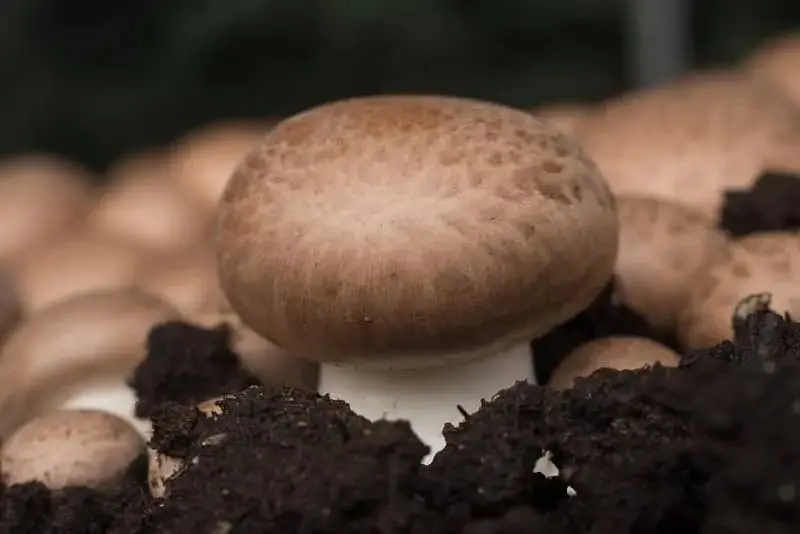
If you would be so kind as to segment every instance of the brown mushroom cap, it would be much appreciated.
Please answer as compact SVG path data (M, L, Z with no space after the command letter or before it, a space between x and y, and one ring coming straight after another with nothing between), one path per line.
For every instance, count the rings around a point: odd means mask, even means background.
M567 134L573 134L578 128L580 124L591 112L591 106L580 103L565 102L561 103L547 104L531 109L532 114L561 132Z
M62 405L76 394L103 384L114 383L124 384L131 373L146 355L146 341L149 330L156 324L179 319L179 314L173 307L161 300L138 290L128 289L82 294L55 303L29 316L10 333L0 351L0 384L4 385L0 392L0 440L29 418Z
M698 276L690 288L690 299L679 318L678 329L679 339L684 346L690 348L708 348L732 337L732 318L735 308L742 299L751 295L767 292L772 294L771 308L778 313L788 312L794 317L800 317L800 263L800 235L787 232L770 232L752 235L731 242L728 252L711 264L703 276Z
M572 386L576 378L586 377L600 369L633 370L658 363L667 367L677 366L680 360L680 355L666 346L646 338L621 336L597 339L580 346L569 354L554 371L547 385L554 389L568 389Z
M689 297L689 285L709 263L725 253L728 241L726 235L716 227L715 221L689 207L671 201L640 196L625 195L617 197L617 207L620 226L620 242L616 270L624 301L632 308L640 313L656 328L667 330L675 328L678 314Z
M783 91L796 107L800 108L800 33L792 33L776 39L769 40L746 60L744 67L759 79L772 83Z
M591 115L581 122L576 134L589 154L597 163L615 194L638 194L668 199L696 207L710 216L715 216L726 188L749 188L767 164L782 167L779 156L787 151L787 145L795 149L800 138L800 123L796 112L773 88L740 74L704 73L658 88L629 94L599 105Z
M170 164L170 176L181 188L205 209L211 212L215 209L226 184L238 163L264 136L270 127L265 121L248 121L240 120L215 123L192 132L176 142L173 148Z
M70 486L85 486L101 489L111 489L119 483L131 463L145 452L145 442L136 430L123 420L106 412L90 410L57 410L34 418L18 429L3 445L0 463L3 482L8 485L39 481L55 491Z
M55 156L32 154L0 161L0 258L7 260L26 248L59 233L77 221L84 215L90 200L89 172L82 168Z
M422 96L388 96L351 99L322 106L282 121L238 167L226 189L218 213L217 246L221 284L233 308L254 331L292 353L319 360L410 361L439 365L431 353L468 351L476 356L494 353L500 344L511 346L537 336L577 314L593 300L610 278L616 253L618 228L613 200L603 178L575 141L559 134L528 113L499 105L458 98Z
M33 312L61 299L87 292L116 289L132 286L141 258L139 251L119 240L83 233L77 233L67 237L60 237L43 242L18 258L11 266L19 287L19 292L27 311Z
M110 171L112 181L89 215L87 226L96 231L118 238L122 238L147 248L162 250L173 250L208 237L210 220L196 203L170 180L158 154L144 154L141 159L133 158L121 162L117 168Z

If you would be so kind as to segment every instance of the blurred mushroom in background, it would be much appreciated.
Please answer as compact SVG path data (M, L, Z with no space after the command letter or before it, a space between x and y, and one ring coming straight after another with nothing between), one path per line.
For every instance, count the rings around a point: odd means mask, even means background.
M139 246L146 250L171 251L202 240L208 236L211 220L186 193L169 180L166 157L159 152L133 155L122 160L108 172L109 182L87 218L87 227L93 231L115 238L129 241L134 246Z
M23 307L16 284L16 280L12 276L9 270L4 266L0 264L0 346L4 343L9 332L13 330L23 317Z
M566 134L572 134L578 129L579 125L591 111L592 107L588 104L569 102L559 102L561 103L546 104L529 110L534 116L547 123L559 131Z
M787 150L795 151L800 135L800 116L788 101L769 84L759 83L744 74L729 72L702 72L658 88L626 94L598 105L593 113L579 124L576 135L600 168L615 194L638 194L671 200L692 206L715 218L727 188L748 188L768 166L791 167L793 162L780 162Z
M269 131L271 124L267 121L258 121L232 120L212 124L189 133L174 144L171 151L169 163L169 177L208 213L213 215L222 192L235 167L252 147Z
M621 290L621 298L631 308L643 315L650 325L662 333L672 331L676 326L678 314L689 298L690 284L712 262L727 252L728 239L726 235L716 227L715 221L690 207L669 200L633 195L622 195L617 198L617 210L620 226L620 244L615 270Z
M124 420L107 412L92 410L56 410L31 419L8 438L3 445L0 457L0 470L3 482L8 485L39 481L52 490L59 490L69 486L84 486L96 489L111 490L118 486L132 462L146 452L146 444L140 434Z
M565 358L554 371L547 385L554 389L569 389L577 378L587 377L596 371L602 369L633 370L654 365L658 363L664 366L673 367L677 366L680 360L680 355L668 347L647 338L622 336L596 339L578 347Z
M113 413L127 420L145 436L149 431L149 422L134 417L135 395L126 382L136 367L146 357L148 333L154 325L179 318L179 312L165 301L137 290L127 289L83 294L59 301L28 316L8 336L0 352L0 442L29 419L57 408L99 409Z
M778 88L783 91L795 106L800 110L800 33L792 33L768 41L748 57L744 63L744 69L751 73L758 79L773 84Z
M66 235L59 235L41 243L9 264L17 282L20 297L27 312L34 312L62 299L88 292L132 287L141 258L140 252L123 241L79 231L73 232L68 230Z
M85 214L90 202L90 173L80 166L58 157L44 154L29 154L10 158L0 162L0 259L8 260L26 249L63 231L80 220Z

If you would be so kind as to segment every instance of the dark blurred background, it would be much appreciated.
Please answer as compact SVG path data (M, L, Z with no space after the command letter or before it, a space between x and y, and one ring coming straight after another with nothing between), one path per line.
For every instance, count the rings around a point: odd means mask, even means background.
M99 171L122 154L170 141L193 127L221 118L283 116L330 99L361 94L387 92L429 92L481 97L523 107L564 100L598 100L632 86L629 2L621 0L415 0L141 0L134 2L99 0L5 0L0 3L0 68L4 93L0 101L0 153L46 150L72 157ZM732 63L767 38L800 27L800 0L688 0L687 35L692 44L688 54L691 68Z

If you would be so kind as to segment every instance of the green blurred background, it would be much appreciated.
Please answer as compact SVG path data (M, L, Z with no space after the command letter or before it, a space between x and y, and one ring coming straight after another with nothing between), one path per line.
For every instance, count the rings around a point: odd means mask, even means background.
M0 3L0 73L6 97L1 99L0 153L43 150L64 154L99 170L124 153L172 140L189 129L220 117L282 116L330 99L361 94L387 92L430 92L482 97L524 107L560 100L598 100L632 86L624 0L400 0L141 0L134 2L99 0L5 0ZM726 64L738 59L766 38L800 26L800 0L697 0L692 3L689 28L692 44L692 67Z

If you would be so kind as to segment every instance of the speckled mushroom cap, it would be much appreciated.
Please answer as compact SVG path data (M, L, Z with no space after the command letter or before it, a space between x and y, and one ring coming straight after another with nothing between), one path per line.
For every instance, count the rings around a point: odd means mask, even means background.
M707 348L732 337L732 317L736 306L743 299L751 295L767 292L772 294L771 308L778 313L790 312L793 317L800 317L800 235L791 233L771 232L751 235L731 243L726 254L710 265L704 276L699 276L691 286L690 300L679 318L678 335L683 345L692 348Z
M796 106L800 109L800 33L793 33L782 37L768 41L745 61L745 69L752 73L758 78L774 84L783 91Z
M3 482L9 485L37 481L52 489L78 485L102 489L112 487L120 482L131 462L146 451L145 442L138 432L122 419L106 412L89 410L57 410L34 418L18 429L3 445L0 466Z
M576 378L588 376L600 369L633 370L659 363L664 366L671 367L677 366L680 360L680 355L665 345L646 338L630 336L622 336L596 339L580 346L569 354L554 371L548 383L548 387L555 389L565 389L570 388Z
M620 241L616 272L623 299L629 306L639 312L656 328L667 330L675 327L677 314L685 304L689 294L688 284L712 261L725 253L728 241L726 235L717 228L714 220L691 208L668 200L632 195L622 195L617 198L617 207L620 226Z
M405 361L412 355L416 365L438 362L427 357L439 352L493 353L498 343L511 345L541 334L585 309L609 279L616 254L618 228L613 199L601 175L576 142L557 133L526 112L494 104L456 98L425 96L387 96L346 100L318 107L280 123L237 168L223 195L218 214L217 247L221 284L233 308L252 329L291 352L320 360Z
M590 155L597 163L615 194L640 194L669 199L694 206L715 217L726 188L749 188L767 164L787 169L792 166L781 164L780 155L786 152L786 146L796 147L800 134L800 118L790 105L771 87L740 74L711 72L696 75L663 87L622 96L597 107L594 113L581 122L576 134Z

